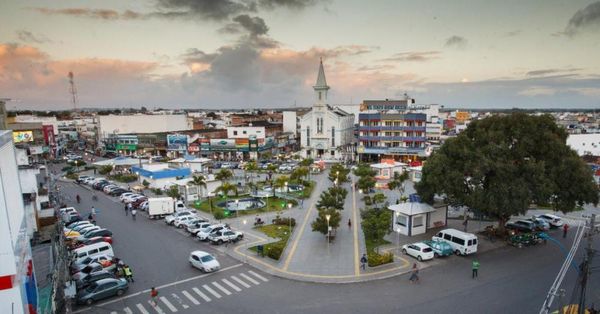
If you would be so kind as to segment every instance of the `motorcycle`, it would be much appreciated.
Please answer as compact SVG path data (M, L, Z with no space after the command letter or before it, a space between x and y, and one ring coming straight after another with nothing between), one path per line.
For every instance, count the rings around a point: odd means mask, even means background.
M260 226L264 225L265 222L262 219L258 218L257 218L254 223L254 226Z

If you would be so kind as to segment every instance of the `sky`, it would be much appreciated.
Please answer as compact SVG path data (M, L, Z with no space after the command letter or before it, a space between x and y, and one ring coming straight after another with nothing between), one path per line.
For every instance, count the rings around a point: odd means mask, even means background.
M406 92L420 104L438 104L451 108L600 108L600 1L558 0L474 0L372 1L350 0L233 0L52 1L0 0L0 98L11 98L7 109L73 109L67 73L74 72L79 107L233 109L303 107L312 105L315 99L312 87L315 83L320 59L324 62L331 104L356 104L369 99L401 99Z

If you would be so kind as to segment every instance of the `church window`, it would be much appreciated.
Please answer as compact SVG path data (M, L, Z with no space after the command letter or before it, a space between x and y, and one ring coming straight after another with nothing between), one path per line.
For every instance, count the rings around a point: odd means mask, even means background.
M332 127L331 132L332 139L331 142L332 147L335 147L335 127Z
M310 127L307 127L306 131L307 145L308 146L310 146Z
M318 99L321 100L322 100L322 92L319 92L318 95Z

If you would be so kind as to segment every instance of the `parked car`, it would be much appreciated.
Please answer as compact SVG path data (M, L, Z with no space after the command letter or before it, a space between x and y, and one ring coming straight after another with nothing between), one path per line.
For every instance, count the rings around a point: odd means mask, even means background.
M85 289L86 287L95 282L102 279L111 278L115 278L114 274L111 272L105 270L101 270L90 274L90 275L80 280L76 281L76 286L77 290Z
M122 188L118 188L111 190L109 193L109 195L114 196L119 196L119 197L123 194L128 193L128 190L126 190Z
M420 261L434 259L434 252L432 248L425 244L421 242L416 243L403 245L402 250L403 253L412 256L416 258Z
M135 198L141 196L140 194L128 192L121 195L120 198L121 202L126 203L132 202Z
M78 240L69 246L69 249L72 250L88 245L95 244L93 243L105 242L111 244L112 244L112 237L95 237L87 239L80 241Z
M448 242L440 240L435 241L433 240L427 240L422 242L426 244L427 245L432 249L434 253L434 257L439 257L448 256L454 254L452 247Z
M86 179L90 177L85 175L80 175L75 181L80 184L84 182L85 180Z
M91 257L89 256L85 258L76 261L71 264L70 269L72 274L74 274L81 271L82 269L91 264L94 263L103 264L100 262L105 261L112 261L113 257L112 256L105 254L101 254L103 255L99 255Z
M196 223L188 225L186 229L189 233L195 236L196 236L199 231L210 226L212 224L208 222L202 222L200 223Z
M555 228L562 227L564 223L561 218L561 217L551 214L540 214L542 215L533 216L535 217L544 220L549 223L549 224L551 228Z
M200 230L197 234L198 239L202 241L206 241L211 233L212 233L223 229L227 227L223 224L215 224Z
M530 221L524 220L518 220L516 221L507 223L505 226L508 229L520 232L525 232L527 233L532 232L536 230L536 227L534 223Z
M194 217L194 218L188 221L183 222L183 228L187 229L190 225L194 225L198 223L208 223L208 219L201 217Z
M93 225L92 223L86 220L84 220L80 221L74 222L67 227L66 225L63 229L66 232L72 230L73 230L76 228L85 226L89 225Z
M242 232L240 232L229 230L223 229L209 234L208 239L212 244L219 244L219 245L226 242L235 242L239 241L244 238L242 237L244 236Z
M180 212L175 212L174 214L166 216L165 219L165 223L166 223L170 225L174 225L173 224L176 218L182 217L185 216L195 216L195 213L194 213L190 211L178 211Z
M550 229L550 224L546 221L540 218L531 218L526 220L534 223L536 229L540 231L546 231Z
M217 271L220 267L220 263L210 254L206 252L202 251L192 251L189 257L189 261L192 266L197 268L204 272L212 272Z
M122 203L125 199L126 198L135 194L137 193L129 192L127 192L122 194L119 197L119 198Z
M86 233L77 238L78 241L82 241L88 239L96 237L112 237L112 233L110 230L106 229L96 229L98 230L93 230Z
M103 192L108 194L110 191L116 188L117 188L119 187L115 184L109 184L105 186L104 185Z
M112 278L105 278L92 283L86 288L80 291L77 295L77 303L82 304L90 305L94 302L100 300L113 296L119 296L123 295L128 288L128 284L126 280L122 278L118 279Z

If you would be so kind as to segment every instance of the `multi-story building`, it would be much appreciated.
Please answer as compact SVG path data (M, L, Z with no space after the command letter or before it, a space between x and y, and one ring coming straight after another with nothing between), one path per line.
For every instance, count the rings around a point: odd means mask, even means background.
M12 138L12 132L3 130L0 134L0 198L4 201L0 202L0 313L32 313L36 311L37 303L37 292L30 244L28 234L28 224L33 222L28 221L25 212L21 187L18 179L18 170Z
M427 138L427 115L423 113L406 112L409 104L414 103L414 100L407 97L405 100L392 100L364 101L361 107L362 111L359 115L359 145L357 150L361 161L379 161L384 158L404 161L413 160L426 156Z
M162 132L171 132L189 130L193 130L193 119L188 117L184 114L175 115L159 114L136 114L134 115L116 115L98 116L97 131L98 143L102 143L107 138L111 136L122 134L159 133Z

